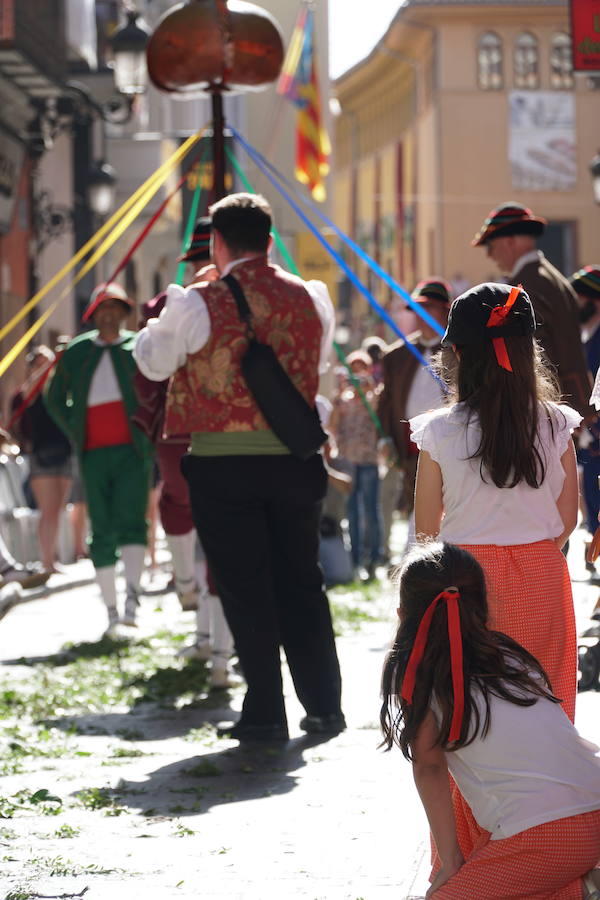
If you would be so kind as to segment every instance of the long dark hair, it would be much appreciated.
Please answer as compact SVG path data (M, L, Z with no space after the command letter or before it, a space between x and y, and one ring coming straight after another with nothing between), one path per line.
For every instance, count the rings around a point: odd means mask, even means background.
M506 336L505 341L513 372L508 372L498 364L492 342L487 340L474 344L457 347L457 360L455 365L445 350L437 359L438 369L449 387L452 401L465 403L471 417L474 413L478 416L481 432L480 444L470 458L479 459L481 477L485 480L486 473L498 488L512 488L524 480L531 488L538 488L543 482L546 471L546 461L536 438L541 414L548 417L553 435L557 412L549 404L561 399L557 383L552 371L544 361L540 347L531 336Z
M439 709L440 719L438 744L446 750L455 750L472 742L478 735L485 736L490 726L490 696L493 695L520 706L532 706L541 696L560 703L552 693L547 676L538 661L519 644L504 634L490 630L487 626L488 609L484 573L475 558L463 549L449 543L431 542L414 549L402 568L399 581L400 589L399 627L383 668L380 722L383 735L382 746L389 750L394 744L398 745L407 759L411 758L411 746L433 699ZM423 657L417 670L414 694L410 705L401 699L402 683L419 624L427 607L438 594L450 586L456 586L460 593L459 608L463 651L464 711L459 741L448 743L454 703L446 605L440 602L433 616ZM473 695L479 691L486 711L483 719Z

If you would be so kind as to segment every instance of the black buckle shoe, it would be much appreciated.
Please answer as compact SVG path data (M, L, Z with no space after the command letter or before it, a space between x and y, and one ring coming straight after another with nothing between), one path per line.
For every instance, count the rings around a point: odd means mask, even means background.
M286 725L279 724L267 725L256 725L248 724L241 722L231 725L217 728L217 736L236 739L241 742L246 741L263 741L272 742L289 740L289 733Z
M301 719L299 726L302 730L310 734L326 734L335 735L343 732L346 728L346 721L344 715L341 713L334 713L323 716L317 716L307 715Z

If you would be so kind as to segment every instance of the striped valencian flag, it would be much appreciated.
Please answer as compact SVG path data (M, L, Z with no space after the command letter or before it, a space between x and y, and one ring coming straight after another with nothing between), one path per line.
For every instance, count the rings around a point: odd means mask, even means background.
M295 175L298 180L307 186L316 200L323 201L326 197L324 179L329 170L330 142L322 121L320 95L317 74L314 32L314 12L309 4L303 3L292 35L277 89L278 93L290 99L298 108Z

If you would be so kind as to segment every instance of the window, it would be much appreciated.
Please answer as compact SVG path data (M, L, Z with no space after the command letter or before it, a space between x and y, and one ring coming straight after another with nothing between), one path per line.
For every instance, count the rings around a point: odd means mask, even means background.
M514 56L514 82L516 88L525 89L537 89L539 85L538 48L538 42L536 37L528 32L523 32L516 37Z
M480 39L478 45L478 87L483 90L501 90L503 86L503 59L502 42L498 35L493 32L486 32Z
M550 80L552 88L567 90L572 89L574 85L572 66L571 40L569 35L563 32L558 32L553 35L551 46L550 67Z

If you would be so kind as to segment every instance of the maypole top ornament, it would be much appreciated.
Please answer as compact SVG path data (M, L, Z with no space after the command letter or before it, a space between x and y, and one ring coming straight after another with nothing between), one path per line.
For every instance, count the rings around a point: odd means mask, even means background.
M150 38L147 48L147 60L149 76L158 89L180 95L181 100L215 91L259 90L277 79L283 62L284 48L282 36L276 20L267 12L255 4L241 0L190 0L174 7L163 16Z

